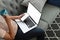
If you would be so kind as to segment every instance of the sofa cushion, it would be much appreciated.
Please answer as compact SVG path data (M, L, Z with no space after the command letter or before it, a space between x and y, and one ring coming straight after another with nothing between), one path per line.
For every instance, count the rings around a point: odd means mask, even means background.
M48 27L48 23L43 20L40 20L38 26L38 28L40 28L44 30L45 31L46 31Z
M0 0L0 10L3 9L7 9L9 13L9 15L13 14L11 15L17 15L19 10L20 13L22 9L21 8L20 4L21 4L23 0L16 0L18 1L14 0Z
M25 0L21 3L23 4L21 5L28 6L28 2L31 2L41 13L42 11L42 9L46 1L47 0Z
M60 11L59 7L54 6L49 4L46 4L43 9L41 19L42 19L48 23L49 24L50 24L54 21L56 17L59 13L60 12L59 9Z

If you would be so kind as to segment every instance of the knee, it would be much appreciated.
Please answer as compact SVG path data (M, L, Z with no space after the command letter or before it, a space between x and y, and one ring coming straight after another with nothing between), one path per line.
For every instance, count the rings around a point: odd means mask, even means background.
M40 33L41 31L40 35L41 33L41 36L45 37L45 33L44 30L41 29Z
M37 31L40 33L45 33L43 29L37 28Z
M42 29L40 29L42 33L44 33L46 32Z
M39 28L37 30L38 34L45 36L45 34L44 30L43 30Z

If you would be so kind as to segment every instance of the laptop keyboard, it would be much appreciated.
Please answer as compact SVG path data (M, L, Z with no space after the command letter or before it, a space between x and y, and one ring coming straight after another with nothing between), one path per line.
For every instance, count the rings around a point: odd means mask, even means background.
M26 17L28 18L24 20L24 22L29 28L35 25L36 24L34 24L32 19L30 19L30 15L29 17Z

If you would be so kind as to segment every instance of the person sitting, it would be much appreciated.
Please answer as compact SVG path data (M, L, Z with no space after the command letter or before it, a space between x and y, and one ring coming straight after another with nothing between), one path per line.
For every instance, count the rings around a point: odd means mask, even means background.
M22 14L18 16L9 16L5 14L4 15L5 10L4 8L4 12L3 10L2 14L0 14L1 15L2 15L6 22L8 26L9 32L5 31L4 29L0 28L0 35L1 33L0 37L1 36L6 40L28 40L32 38L33 37L37 37L37 40L44 40L45 34L43 30L39 28L35 28L32 30L24 34L21 30L17 24L17 26L16 28L13 24L12 26L13 22L12 24L11 21L16 19L20 19L25 15L23 14ZM14 26L16 29L14 30ZM18 31L16 33L14 31ZM2 25L1 23L0 25ZM6 13L7 13L7 12L6 11ZM16 34L16 35L15 36L15 34Z

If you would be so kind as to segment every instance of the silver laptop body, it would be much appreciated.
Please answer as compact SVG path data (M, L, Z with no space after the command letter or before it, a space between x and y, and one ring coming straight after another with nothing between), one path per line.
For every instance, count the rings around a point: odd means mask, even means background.
M27 13L25 13L25 15L20 19L22 20L17 19L15 20L21 29L23 33L25 33L37 27L37 25L39 22L41 15L41 13L30 3L29 2Z

